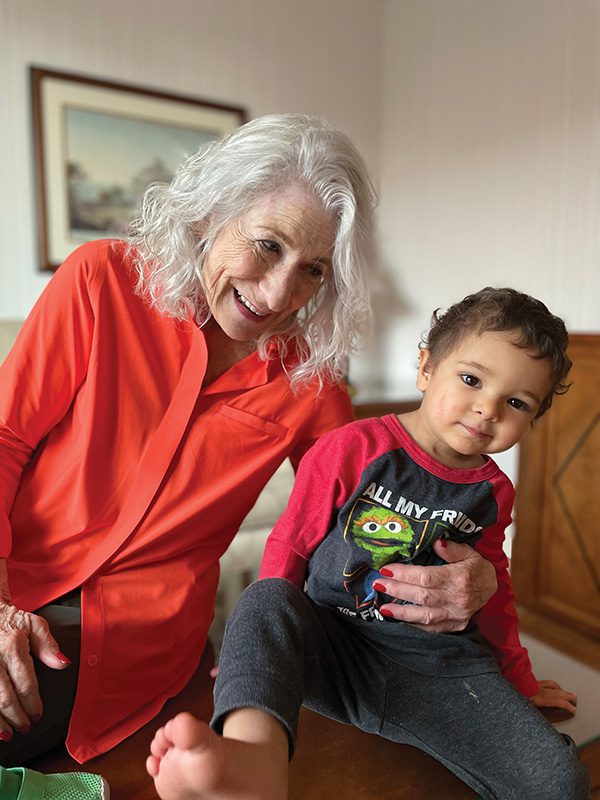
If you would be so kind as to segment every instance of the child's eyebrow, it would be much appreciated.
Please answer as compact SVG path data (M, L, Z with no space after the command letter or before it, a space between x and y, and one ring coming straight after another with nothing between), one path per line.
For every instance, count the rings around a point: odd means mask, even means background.
M541 399L535 394L527 390L522 390L522 393L527 396L531 398L534 402L538 404L538 405L541 404Z
M485 373L489 373L490 369L482 365L477 362L465 361L461 361L457 363L461 366L468 368L473 368L477 370Z

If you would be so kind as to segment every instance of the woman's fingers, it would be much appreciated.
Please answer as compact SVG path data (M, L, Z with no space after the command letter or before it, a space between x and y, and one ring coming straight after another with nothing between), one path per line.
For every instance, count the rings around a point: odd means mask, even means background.
M385 572L392 572L394 577L383 577L376 582L385 587L385 593L393 597L403 600L404 604L393 603L383 605L380 610L398 620L411 623L431 632L446 632L463 630L470 620L470 605L466 598L460 598L460 585L448 586L453 576L447 567L428 566L424 567L410 565L390 564L385 567Z
M391 613L394 618L415 624L430 632L447 632L464 630L474 612L481 608L498 587L494 567L468 546L450 542L444 543L436 542L434 546L437 554L444 558L447 563L440 566L421 566L406 564L389 564L380 570L382 578L376 582L384 585L386 593L409 604L385 604L381 610Z
M19 706L25 714L27 727L41 718L43 711L43 706L38 687L38 683L33 661L27 646L27 642L23 642L20 647L19 652L16 652L14 658L7 658L7 653L3 655L4 666L13 688ZM13 716L7 715L3 708L0 708L0 712L12 722Z
M0 713L5 721L21 732L27 732L32 722L37 721L41 716L43 708L32 658L29 651L29 641L26 633L20 630L0 631Z
M50 633L46 620L34 614L22 611L9 604L2 604L0 611L0 740L8 741L14 728L21 733L27 733L33 723L42 718L43 706L39 692L37 678L30 649L49 667L63 668L70 663L58 650L56 642Z
M450 615L445 608L427 607L412 605L387 604L381 606L380 611L385 616L410 623L414 626L431 633L445 633L461 631L465 629L469 621L468 617L460 618Z
M54 669L63 669L69 666L71 662L65 655L61 653L58 644L50 632L48 622L42 617L35 614L30 614L30 630L29 637L31 652L43 663L47 666Z
M29 731L31 724L31 720L24 708L20 698L17 694L16 688L13 682L13 677L6 659L6 655L4 653L4 663L0 668L0 714L3 724L3 730L10 732L14 729L24 734ZM39 705L37 706L41 711L41 701L38 694L38 699ZM31 701L31 695L28 700Z

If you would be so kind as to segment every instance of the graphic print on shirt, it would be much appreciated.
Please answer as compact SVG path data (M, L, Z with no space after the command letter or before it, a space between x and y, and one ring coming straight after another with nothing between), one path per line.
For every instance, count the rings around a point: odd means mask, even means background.
M498 515L494 484L486 479L459 481L462 476L441 468L437 472L429 471L401 447L378 454L371 460L366 459L357 479L348 485L346 498L331 516L328 532L312 552L308 566L306 584L308 594L315 603L335 608L346 617L369 621L384 621L378 609L384 604L405 602L373 589L373 582L382 579L378 569L388 563L409 563L421 566L436 566L444 563L433 550L434 540L443 538L473 546L487 527L496 523Z
M387 597L373 588L373 582L380 579L379 569L386 564L398 562L414 562L418 555L428 548L431 555L435 556L430 546L436 538L449 538L448 527L436 521L426 520L406 516L366 498L358 498L351 510L344 532L344 540L351 546L343 573L345 590L354 594L356 607L361 608L374 602L378 606L380 597ZM358 551L351 545L357 545ZM382 602L390 602L387 598Z

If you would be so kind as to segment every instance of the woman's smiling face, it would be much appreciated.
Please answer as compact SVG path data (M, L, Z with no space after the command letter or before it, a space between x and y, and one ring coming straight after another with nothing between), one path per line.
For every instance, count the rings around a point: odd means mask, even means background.
M335 221L316 196L301 184L291 184L260 199L242 216L228 225L216 238L204 264L203 270L208 304L215 321L230 339L240 342L252 341L262 334L276 329L292 314L307 304L320 288L324 278L332 268L331 261L336 231Z

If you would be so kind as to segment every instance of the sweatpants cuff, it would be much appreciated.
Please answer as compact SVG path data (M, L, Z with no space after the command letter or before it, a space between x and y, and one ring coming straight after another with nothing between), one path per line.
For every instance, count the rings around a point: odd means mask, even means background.
M210 725L218 734L222 735L225 717L232 711L243 708L254 708L265 712L280 722L287 732L289 744L289 759L293 757L296 745L299 710L302 703L302 697L290 687L285 685L275 676L262 674L256 677L246 674L236 676L227 676L222 687L217 687L215 694L215 706Z

